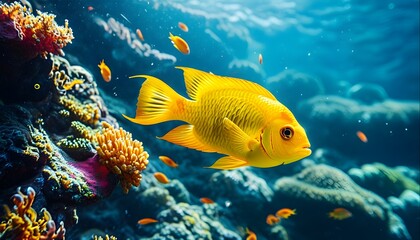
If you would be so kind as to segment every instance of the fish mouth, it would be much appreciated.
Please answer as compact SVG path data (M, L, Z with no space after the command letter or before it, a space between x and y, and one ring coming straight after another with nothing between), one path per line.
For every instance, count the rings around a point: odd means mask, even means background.
M309 148L312 146L309 145L305 145L307 146L303 146L301 151L305 153L307 157L308 156L312 153L312 150Z

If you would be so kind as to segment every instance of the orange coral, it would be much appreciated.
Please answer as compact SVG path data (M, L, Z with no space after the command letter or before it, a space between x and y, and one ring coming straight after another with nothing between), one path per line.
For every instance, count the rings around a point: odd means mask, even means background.
M23 194L18 188L18 194L15 194L12 198L14 205L13 213L6 204L4 207L6 214L6 221L0 222L0 236L5 239L39 240L60 239L64 239L65 231L63 222L60 223L60 226L56 232L56 224L52 219L50 214L46 209L42 209L40 218L32 207L35 197L35 192L33 188L29 187L27 190L27 195Z
M96 133L96 139L98 144L97 151L100 157L100 163L105 165L111 171L119 176L123 190L126 194L132 185L135 186L139 186L142 177L141 172L147 167L149 154L144 149L141 142L132 139L132 135L121 128L116 129L106 122L102 122L102 126L103 128L102 133Z
M3 27L0 33L2 37L14 41L19 40L17 44L29 52L35 55L39 54L46 59L48 53L64 55L62 48L72 41L73 37L72 29L68 26L68 22L66 19L64 26L58 26L55 20L56 15L44 13L37 11L38 16L34 16L30 10L20 4L20 3L15 2L10 4L4 4L0 5L0 23Z

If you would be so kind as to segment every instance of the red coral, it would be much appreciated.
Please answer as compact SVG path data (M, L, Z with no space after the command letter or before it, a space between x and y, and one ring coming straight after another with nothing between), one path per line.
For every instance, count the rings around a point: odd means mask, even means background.
M0 4L0 43L7 44L15 50L17 54L28 59L35 58L38 54L45 58L47 57L48 53L64 55L62 48L74 39L72 29L68 27L68 21L66 20L64 26L58 26L55 20L55 15L44 13L37 11L37 16L33 15L30 10L18 3L9 4Z

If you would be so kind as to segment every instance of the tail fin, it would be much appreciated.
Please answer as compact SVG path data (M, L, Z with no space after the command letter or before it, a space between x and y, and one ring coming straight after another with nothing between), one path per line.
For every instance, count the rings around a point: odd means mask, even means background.
M135 123L143 125L150 125L172 120L180 120L180 113L182 113L183 107L186 102L186 99L177 93L169 86L165 83L157 78L145 75L136 75L129 78L146 78L146 81L143 83L139 93L137 105L136 116L135 118L131 118L123 114L125 118Z

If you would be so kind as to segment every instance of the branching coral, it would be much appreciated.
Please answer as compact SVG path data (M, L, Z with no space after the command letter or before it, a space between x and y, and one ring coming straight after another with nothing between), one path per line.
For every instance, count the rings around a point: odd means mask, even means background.
M32 207L35 197L35 190L30 187L27 190L27 195L23 194L19 188L17 194L13 195L12 199L14 204L14 208L12 212L6 204L4 207L6 214L6 220L0 223L0 239L40 240L59 239L64 239L65 235L65 230L63 221L60 223L60 227L56 230L56 225L47 209L42 209L39 216Z
M8 40L15 41L17 45L21 46L27 53L31 53L35 55L39 54L43 57L46 58L49 53L64 55L62 48L72 41L73 37L72 29L68 26L68 22L66 19L64 26L58 26L55 20L56 15L48 14L37 11L38 16L34 16L31 11L19 3L16 2L11 4L4 4L0 5L0 23L3 27L1 28L0 37Z
M97 151L100 157L100 163L104 164L111 171L119 176L123 190L127 193L132 185L135 186L139 186L142 177L141 173L146 167L148 163L148 157L149 155L144 149L141 142L132 139L131 134L123 130L122 128L116 129L106 122L102 122L102 126L103 128L102 133L96 133L96 139L98 144Z

